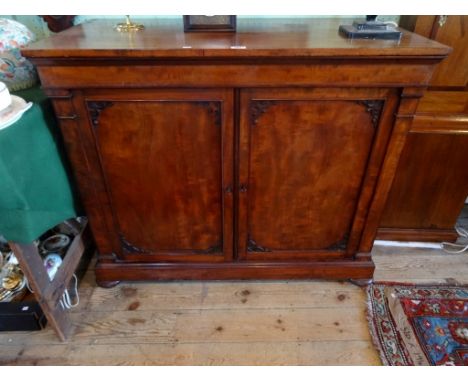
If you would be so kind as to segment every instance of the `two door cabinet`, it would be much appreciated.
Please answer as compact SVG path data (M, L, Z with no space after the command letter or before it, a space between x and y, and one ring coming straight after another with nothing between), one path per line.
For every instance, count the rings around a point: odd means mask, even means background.
M115 31L107 20L77 26L30 46L23 53L36 63L43 85L53 102L63 137L99 251L96 273L99 285L110 286L121 280L194 279L337 278L372 279L374 265L369 254L401 151L419 99L437 63L449 53L448 47L407 32L400 42L348 40L338 35L338 26L321 21L261 20L255 23L239 22L237 34L214 33L184 34L181 23L165 21L129 35Z

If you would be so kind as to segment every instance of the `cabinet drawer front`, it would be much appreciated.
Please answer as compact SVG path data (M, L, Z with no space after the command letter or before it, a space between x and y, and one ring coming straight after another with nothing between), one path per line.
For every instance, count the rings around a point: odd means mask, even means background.
M247 111L242 116L240 136L239 250L241 256L247 259L345 257L367 168L384 103L384 99L362 99L349 92L348 98L338 99L324 97L318 92L300 90L269 93L265 91L245 93L242 99L242 105Z
M94 135L114 222L114 240L118 245L117 254L123 259L137 261L219 261L232 257L232 194L222 192L232 185L232 136L232 116L228 92L203 92L199 100L182 92L168 92L164 94L152 93L136 96L131 93L105 99L95 95L86 98L86 106Z

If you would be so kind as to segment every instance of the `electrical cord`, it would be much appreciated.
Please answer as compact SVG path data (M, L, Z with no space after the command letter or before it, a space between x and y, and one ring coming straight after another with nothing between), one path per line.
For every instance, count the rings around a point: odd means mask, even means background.
M75 296L76 301L73 303L69 292L66 288L59 302L59 304L62 308L64 310L68 310L72 308L74 308L78 306L80 301L79 297L78 288L78 281L77 277L74 273L73 276L74 282L73 293ZM26 285L30 292L33 293L35 292L32 289L29 284L29 281L26 277Z
M28 278L24 277L26 278L26 283L27 289L28 289L30 293L34 293L34 292L30 286Z
M399 26L396 22L392 21L388 20L390 21L378 20L378 16L377 15L376 22L377 22L385 24L388 26L390 26L394 28L398 28Z
M468 243L463 244L459 243L442 242L442 249L446 252L454 254L456 254L464 252L468 250ZM468 239L468 231L461 227L457 227L456 225L455 229L457 233L460 237L464 239Z
M74 284L74 295L76 296L76 300L75 303L73 303L69 293L68 289L65 290L59 303L63 310L64 309L70 309L78 306L79 304L78 283L77 275L73 274Z
M390 21L383 21L384 24L391 26L395 28L398 28L399 26L396 22Z

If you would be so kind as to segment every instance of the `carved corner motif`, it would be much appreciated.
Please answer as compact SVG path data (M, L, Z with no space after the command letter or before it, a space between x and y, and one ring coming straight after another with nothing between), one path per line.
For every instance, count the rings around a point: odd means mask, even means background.
M127 253L150 254L154 252L145 248L141 248L134 245L126 239L126 238L122 233L118 233L119 240L123 251ZM222 252L223 248L222 243L218 243L204 250L194 251L199 254L210 254Z
M277 101L269 100L251 100L250 103L251 103L250 108L250 117L251 125L254 126L257 124L259 118L266 112L269 107L277 103L275 102Z
M222 121L221 118L221 102L217 101L198 101L197 104L206 108L207 108L208 112L214 116L216 127L221 128Z
M99 117L102 111L106 108L111 106L115 103L114 102L108 101L89 101L86 103L91 119L91 120L93 127L97 127L99 124Z
M118 235L120 240L121 246L123 251L127 253L135 253L146 254L151 253L151 251L146 249L140 248L130 243L121 232Z
M247 243L247 252L271 252L272 250L266 247L261 246L255 242L256 241L249 237Z
M221 252L223 251L223 247L222 243L218 243L204 250L201 250L197 251L197 253L202 254L211 254Z
M381 113L383 108L384 102L383 100L358 100L357 103L366 107L366 111L371 115L372 125L373 123L374 128L377 128Z
M113 260L114 261L116 262L120 260L116 253L112 252L110 255L110 256Z
M326 250L335 251L342 250L346 250L349 238L349 236L347 233L342 239L326 248Z

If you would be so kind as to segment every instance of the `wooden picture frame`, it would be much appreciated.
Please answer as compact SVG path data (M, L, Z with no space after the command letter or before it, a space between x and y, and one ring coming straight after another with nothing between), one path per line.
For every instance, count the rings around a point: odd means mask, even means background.
M214 16L198 15L183 15L184 28L184 32L209 32L213 31L220 32L236 32L236 15L218 15Z

